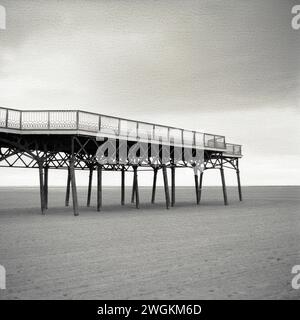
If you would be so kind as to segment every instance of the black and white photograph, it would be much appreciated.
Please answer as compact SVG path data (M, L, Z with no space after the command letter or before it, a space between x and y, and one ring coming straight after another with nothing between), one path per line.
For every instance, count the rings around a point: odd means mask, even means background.
M201 300L300 300L300 0L0 0L0 300L99 300L96 316L115 315L125 319L134 313L178 316L185 313L201 319ZM117 300L150 301L141 309L117 307ZM160 301L194 301L193 305L183 304L173 307L158 305ZM114 301L114 306L107 303L101 305L99 301Z

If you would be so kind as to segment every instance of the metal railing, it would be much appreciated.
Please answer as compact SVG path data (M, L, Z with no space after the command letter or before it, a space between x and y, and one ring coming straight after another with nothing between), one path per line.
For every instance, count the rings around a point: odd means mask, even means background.
M45 130L80 130L104 135L107 134L121 137L125 137L135 139L150 139L170 143L225 150L229 144L225 144L225 137L223 136L199 132L173 127L140 121L135 121L127 119L104 115L78 110L47 110L43 111L37 110L20 110L5 108L0 108L0 127L10 129L28 130L32 131L36 130L40 131Z
M242 152L241 147L243 146L236 144L226 143L226 152L225 150L224 154L231 155L236 155L241 156L242 154Z

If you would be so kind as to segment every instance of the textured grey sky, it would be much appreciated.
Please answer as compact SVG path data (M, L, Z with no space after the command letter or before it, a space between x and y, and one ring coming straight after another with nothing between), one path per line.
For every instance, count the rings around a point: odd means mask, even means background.
M7 10L7 30L0 32L0 105L28 109L53 108L80 108L91 111L179 126L202 131L224 134L229 141L243 144L245 157L241 162L243 181L247 184L299 184L300 136L299 126L300 114L300 32L291 29L291 8L298 1L278 0L234 0L222 1L216 0L180 1L172 0L82 1L0 0ZM26 172L20 183L38 182L31 172ZM213 173L208 173L206 184L215 184L216 178ZM182 183L193 184L192 173L190 179L181 174ZM229 184L235 183L233 175L228 173ZM110 183L115 183L119 177L110 178ZM59 183L59 175L52 181ZM142 182L147 183L147 177Z

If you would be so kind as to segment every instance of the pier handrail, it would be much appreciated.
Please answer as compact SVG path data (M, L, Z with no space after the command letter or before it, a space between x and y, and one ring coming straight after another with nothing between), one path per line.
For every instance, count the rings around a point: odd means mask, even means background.
M156 139L169 142L175 140L179 143L193 145L200 145L211 148L225 150L229 152L232 144L226 144L225 140L225 136L206 133L169 126L142 121L138 121L119 117L78 110L22 110L0 107L0 127L10 129L15 129L35 131L56 130L80 130L95 133L101 132L106 133L112 133L118 136L122 136L126 135L137 139L144 135ZM238 154L238 150L242 148L239 144L234 151L233 147L234 154ZM124 132L123 127L131 129Z
M236 155L241 156L242 154L242 146L240 144L226 143L226 151L223 153L226 155Z

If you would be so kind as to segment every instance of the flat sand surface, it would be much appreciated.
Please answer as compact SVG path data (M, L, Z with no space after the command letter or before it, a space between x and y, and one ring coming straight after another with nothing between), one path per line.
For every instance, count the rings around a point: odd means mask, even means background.
M201 206L195 206L194 188L177 188L177 207L165 210L163 199L163 189L158 189L156 205L150 205L151 188L140 188L141 209L137 211L129 201L130 193L128 188L126 206L120 207L120 190L116 188L105 188L103 196L103 212L96 212L95 207L85 208L86 188L79 188L80 217L73 217L71 207L64 208L64 188L51 188L49 192L49 209L44 217L39 210L39 192L37 188L0 188L0 264L5 266L7 274L7 290L0 290L0 299L271 299L300 299L300 290L291 289L292 271L293 266L300 263L300 187L244 187L244 202L239 202L236 188L228 188L229 206L223 205L221 188L204 188ZM93 205L95 205L95 194L93 194Z

